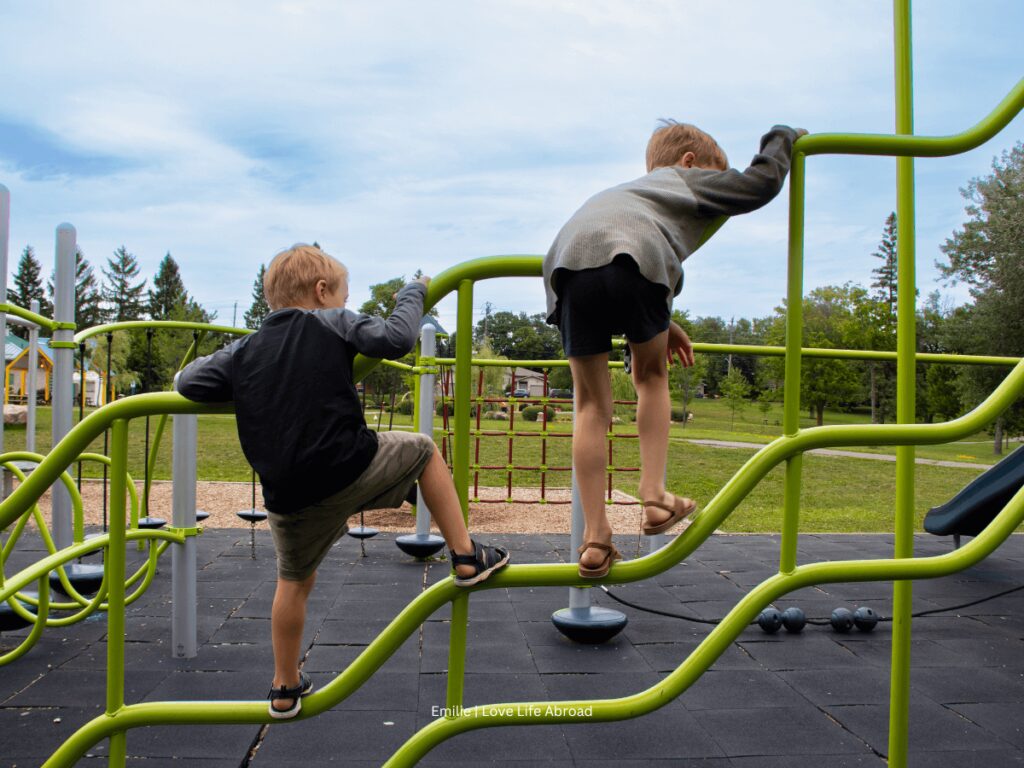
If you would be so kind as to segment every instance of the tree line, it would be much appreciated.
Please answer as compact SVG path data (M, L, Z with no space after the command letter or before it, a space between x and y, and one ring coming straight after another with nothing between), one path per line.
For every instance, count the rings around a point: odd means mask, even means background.
M162 260L150 284L141 277L137 257L122 245L108 259L100 281L81 249L76 249L75 322L80 330L107 323L143 320L171 320L210 323L217 316L205 310L186 290L176 261L168 251ZM119 332L112 335L110 355L114 391L120 393L166 389L193 339L188 331ZM7 293L8 302L28 309L34 299L40 302L40 315L53 316L54 278L52 272L44 288L41 265L32 246L28 244L23 250ZM106 334L88 340L85 352L87 364L105 374L108 344ZM224 342L219 335L205 339L201 345L200 354L208 354ZM27 338L27 329L14 325L9 327L12 334Z

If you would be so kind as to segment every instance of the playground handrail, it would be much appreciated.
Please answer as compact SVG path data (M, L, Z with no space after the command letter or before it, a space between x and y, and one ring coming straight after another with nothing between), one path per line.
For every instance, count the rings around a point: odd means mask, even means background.
M238 335L247 335L253 333L254 330L192 321L139 320L135 321L123 321L95 326L82 330L74 335L73 340L77 345L92 337L117 331L126 330L167 329L208 331L209 332Z

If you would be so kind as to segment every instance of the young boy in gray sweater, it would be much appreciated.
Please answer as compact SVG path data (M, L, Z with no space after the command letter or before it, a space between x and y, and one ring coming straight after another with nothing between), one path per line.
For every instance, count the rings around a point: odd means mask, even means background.
M670 417L667 364L675 354L685 367L694 364L692 344L686 333L671 320L671 304L683 285L682 262L696 249L704 231L714 218L745 213L767 204L780 192L789 169L792 144L805 131L777 125L762 138L759 152L745 171L730 169L725 154L712 137L693 126L667 120L648 141L646 176L601 192L587 201L560 230L543 263L549 323L558 325L575 386L573 461L585 519L584 543L579 550L579 574L586 578L605 577L613 561L622 557L611 542L613 532L604 509L605 437L613 414L608 360L612 335L625 335L632 358L632 375L637 394L637 426L641 456L640 496L645 513L644 534L664 533L697 509L694 500L669 494L664 485Z
M307 602L318 567L334 543L347 531L347 519L361 510L400 507L418 480L424 499L449 548L457 586L474 586L509 561L507 550L482 546L469 537L451 475L431 437L419 433L385 432L378 434L367 428L351 368L357 352L370 357L396 359L410 352L416 341L429 277L409 283L397 293L395 311L386 319L345 310L348 295L348 273L344 266L318 248L300 244L275 256L265 274L264 291L271 310L257 332L187 366L177 377L177 391L198 402L234 402L240 442L246 458L260 477L277 557L278 579L272 610L271 630L276 670L270 693L269 715L277 719L293 718L301 710L301 698L312 691L312 682L298 667Z

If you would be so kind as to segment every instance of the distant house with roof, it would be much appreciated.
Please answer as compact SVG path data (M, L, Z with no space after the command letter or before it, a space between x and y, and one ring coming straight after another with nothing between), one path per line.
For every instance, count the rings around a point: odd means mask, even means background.
M5 403L27 403L29 343L14 334L7 334L5 342L5 370L6 374ZM53 366L53 351L48 344L48 340L40 339L38 347L36 384L37 392L42 394L44 402L50 402L50 389Z
M22 338L10 334L6 336L5 350L6 385L4 395L4 403L23 404L28 403L28 389L29 343ZM50 339L40 338L38 344L36 385L38 402L50 403L51 399L52 378L54 362L54 350L49 346ZM94 407L104 404L104 377L101 373L91 369L87 362L85 374L85 405ZM72 375L75 403L81 395L81 373L76 365Z

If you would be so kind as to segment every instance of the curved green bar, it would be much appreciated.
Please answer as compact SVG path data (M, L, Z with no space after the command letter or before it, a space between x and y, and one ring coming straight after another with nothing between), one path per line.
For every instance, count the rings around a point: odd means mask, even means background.
M126 321L95 326L79 332L73 338L74 343L80 343L95 336L122 330L142 330L149 329L196 330L237 335L247 335L255 332L250 329L246 329L187 321L154 321Z
M991 113L974 126L959 134L935 137L904 135L854 134L817 134L802 136L795 144L794 151L804 155L841 154L876 155L902 157L941 157L962 153L978 147L995 136L1024 108L1024 78L1022 78Z
M19 306L5 302L0 302L0 312L17 316L34 323L45 329L52 331L59 325L54 320L30 311Z
M106 405L89 415L75 426L50 452L28 479L0 504L0 530L12 522L51 485L57 480L63 470L77 459L93 440L104 432L117 419L130 419L148 415L186 413L233 413L231 403L220 405L206 405L193 402L175 393L150 393L125 398Z

